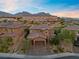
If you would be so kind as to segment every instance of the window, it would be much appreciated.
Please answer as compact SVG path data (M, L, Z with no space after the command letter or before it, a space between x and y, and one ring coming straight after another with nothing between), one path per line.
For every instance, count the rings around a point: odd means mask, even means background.
M79 41L79 36L77 36L77 41Z

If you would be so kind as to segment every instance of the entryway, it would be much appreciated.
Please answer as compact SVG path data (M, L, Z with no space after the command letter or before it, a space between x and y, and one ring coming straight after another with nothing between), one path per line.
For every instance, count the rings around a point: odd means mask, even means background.
M45 45L44 41L35 41L35 46L34 44L32 45L31 46L28 51L27 54L28 55L48 55L52 54L49 49L48 45L47 47L48 44Z

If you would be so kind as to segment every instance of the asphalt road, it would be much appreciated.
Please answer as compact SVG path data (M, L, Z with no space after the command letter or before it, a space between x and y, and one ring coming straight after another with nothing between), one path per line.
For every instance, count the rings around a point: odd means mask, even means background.
M76 54L72 53L63 53L51 55L43 56L35 56L23 55L11 54L2 54L1 52L0 57L0 59L79 59L79 54L74 53Z
M5 57L0 57L0 59L23 59L21 58L17 58Z

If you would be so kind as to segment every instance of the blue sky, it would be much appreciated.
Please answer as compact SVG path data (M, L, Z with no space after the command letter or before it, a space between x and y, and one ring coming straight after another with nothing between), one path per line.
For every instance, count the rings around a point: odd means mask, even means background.
M26 11L33 13L41 12L45 12L49 13L53 15L61 16L62 18L62 16L69 17L78 17L79 19L79 0L1 0L0 3L0 11L8 12L11 13L15 13L19 12Z

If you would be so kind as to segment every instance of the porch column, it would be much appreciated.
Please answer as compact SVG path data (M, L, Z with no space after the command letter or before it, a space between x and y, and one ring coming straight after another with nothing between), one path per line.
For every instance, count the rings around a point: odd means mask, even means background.
M46 40L44 40L45 48L46 46Z

